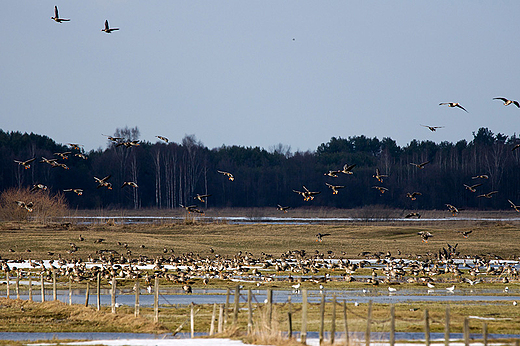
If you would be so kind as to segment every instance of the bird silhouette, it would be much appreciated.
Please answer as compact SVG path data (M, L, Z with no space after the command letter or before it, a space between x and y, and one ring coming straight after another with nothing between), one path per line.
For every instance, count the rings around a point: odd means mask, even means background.
M424 125L420 125L427 128L431 131L434 132L438 129L440 128L444 128L444 126L434 126Z
M492 99L495 100L499 100L503 101L504 106L510 106L508 105L513 104L519 108L520 108L520 103L518 101L514 100L510 100L506 98L502 97L496 97Z
M447 105L449 107L457 107L467 112L468 112L467 110L458 103L452 102L446 102L444 103L439 103L439 105Z
M233 174L232 174L228 172L217 170L217 172L226 176L227 176L230 181L234 181L235 178L234 178Z
M52 17L50 18L56 22L61 23L66 21L70 21L70 19L59 18L58 9L58 8L56 5L54 8L54 17Z
M108 34L112 32L113 31L119 30L119 28L111 28L109 27L109 23L107 19L105 22L104 29L100 30L103 31Z
M419 164L414 163L410 163L410 165L412 165L420 169L421 169L425 168L423 167L430 163L430 161L426 161L424 162L423 162Z

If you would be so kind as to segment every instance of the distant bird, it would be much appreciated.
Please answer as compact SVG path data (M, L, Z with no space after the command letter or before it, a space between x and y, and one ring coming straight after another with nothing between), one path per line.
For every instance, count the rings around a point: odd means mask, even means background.
M328 233L323 234L319 233L317 235L316 233L317 242L321 242L323 241L323 237L332 235Z
M158 139L162 140L167 143L169 142L169 139L163 136L159 136L159 135L155 137L160 138Z
M388 188L379 186L373 186L372 188L376 189L382 194L384 194L387 190L388 192Z
M487 199L492 198L493 195L499 192L497 191L492 191L490 192L478 195L477 198L482 197L489 198Z
M416 234L419 235L420 235L422 239L422 242L426 242L427 243L429 238L434 236L429 232L427 231L421 231Z
M227 176L230 181L234 181L235 178L234 178L233 174L232 174L228 172L217 170L218 173L222 174Z
M516 144L516 146L515 144L511 150L512 151L516 150L516 149L520 148L520 144Z
M476 193L476 188L482 185L482 183L477 183L479 184L475 184L470 186L466 184L463 184L466 189L474 193L475 191Z
M440 128L444 128L444 126L436 126L420 125L427 128L431 131L433 132L437 131L436 130Z
M53 158L54 159L48 159L44 157L42 157L42 161L41 159L40 163L46 163L52 166L53 167L57 167L58 165L57 159Z
M345 164L343 168L340 172L346 174L353 174L352 169L357 165L355 164L351 165Z
M134 147L134 146L138 146L140 145L138 140L134 140L132 141L122 141L117 143L115 147L124 146L127 148Z
M35 162L36 158L34 158L24 161L14 160L14 162L19 164L20 165L24 167L24 169L28 169L32 166L30 165L34 160Z
M439 103L439 105L447 105L449 107L457 107L467 112L468 112L467 110L458 103L452 102L448 102L446 103Z
M109 25L108 19L107 21L106 19L104 29L100 30L103 31L108 34L112 32L113 31L119 30L119 28L110 28Z
M435 285L431 284L433 283L428 282L427 285L428 288L433 289L435 288Z
M488 175L482 174L484 175L478 175L471 178L473 179L488 179L489 177Z
M281 206L279 203L277 206L277 209L285 213L287 213L287 210L291 208L290 206Z
M52 166L55 167L60 167L64 169L69 170L69 168L66 164L62 163L57 163L57 161L55 165Z
M410 163L410 165L412 165L420 169L421 169L425 168L423 167L430 163L430 161L426 161L424 162L423 162L419 164L414 163Z
M201 195L202 194L198 194L193 198L199 200L200 202L205 203L205 198L207 198L213 195L209 194L205 194Z
M337 178L339 173L341 173L341 171L328 171L330 172L323 174L330 177L332 177Z
M376 173L372 176L375 178L380 182L382 183L383 181L383 177L387 177L388 175L381 174L379 169L377 167L376 169Z
M67 145L68 145L72 148L70 149L80 150L83 145L82 145L75 143L67 143Z
M63 159L68 159L68 155L69 155L72 153L69 151L60 153L55 153L52 155L58 156Z
M456 232L462 234L464 238L468 238L469 234L473 233L472 232L472 230L468 230L464 231L458 231Z
M136 183L132 181L128 181L130 182L124 181L121 187L122 188L124 188L126 186L135 187L133 188L138 188L138 187L137 183Z
M328 183L324 183L330 188L331 188L332 191L334 195L338 194L339 191L338 190L343 188L346 186L336 185L332 185Z
M412 212L408 214L404 217L407 218L417 217L417 219L420 219L421 218L421 214L417 212Z
M388 287L388 291L391 293L393 293L397 291L397 289L393 287Z
M120 142L118 141L125 139L122 137L115 137L107 135L102 135L105 136L106 136L108 140L109 140L113 142L117 142L115 143Z
M519 102L515 100L511 100L501 97L496 97L492 99L495 100L499 100L503 101L505 107L506 106L510 106L508 105L513 104L519 108L520 108L520 104Z
M511 205L511 206L516 212L520 212L519 207L520 209L520 206L515 205L512 201L508 199L508 201Z
M185 205L180 204L180 207L184 208L188 213L194 212L197 208L197 205L183 206Z
M455 288L455 285L454 285L450 287L448 287L445 289L449 292L454 292Z
M102 238L97 238L99 239L94 240L94 243L102 243L106 240Z
M293 190L293 192L300 194L304 199L304 201L308 201L313 200L315 195L322 193L320 192L315 192L308 190L304 185L303 187L305 191L301 191Z
M32 212L33 210L34 203L32 202L24 203L26 202L20 201L16 201L17 205L21 208L27 210L28 212Z
M70 21L70 19L59 18L58 9L56 5L54 8L54 17L52 17L50 18L56 22L61 23L65 21Z
M450 204L446 204L447 208L448 208L449 212L451 212L453 216L455 216L459 213L459 209L454 206Z
M77 157L78 157L85 160L87 159L87 156L84 155L80 153L74 153L74 156Z
M112 176L110 175L109 175L101 179L94 177L95 180L98 184L97 188L103 187L107 187L108 189L112 189L112 184L107 180Z
M407 197L411 199L412 200L416 200L416 196L419 196L423 194L419 192L413 192L411 193L407 193L406 196Z
M34 184L30 190L30 192L32 192L38 190L47 190L48 188L48 187L42 184Z

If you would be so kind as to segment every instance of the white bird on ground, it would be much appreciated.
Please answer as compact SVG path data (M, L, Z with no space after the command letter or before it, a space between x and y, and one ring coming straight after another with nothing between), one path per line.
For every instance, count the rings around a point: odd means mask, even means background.
M299 293L301 285L301 283L297 283L299 284L293 285L291 286L297 294L298 293Z
M428 282L427 285L428 288L433 289L435 288L435 285L432 284Z
M513 306L517 306L517 302L515 301L513 301Z
M393 287L388 287L388 291L392 293L397 291L397 289Z
M454 285L450 287L448 287L445 289L449 292L454 292L455 288L455 285Z

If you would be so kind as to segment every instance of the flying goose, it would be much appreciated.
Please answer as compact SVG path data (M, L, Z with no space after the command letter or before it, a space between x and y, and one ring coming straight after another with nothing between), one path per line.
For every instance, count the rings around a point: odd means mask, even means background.
M30 192L32 192L38 190L47 190L48 188L48 187L42 184L34 184L30 190Z
M353 174L352 169L357 165L355 164L351 165L345 164L343 168L340 172L346 174Z
M28 212L32 212L33 210L34 203L32 202L24 203L26 202L20 201L15 201L19 207L28 211Z
M62 191L67 192L73 192L80 196L81 195L83 194L83 190L81 189L65 189Z
M332 189L333 193L334 194L338 194L338 189L344 188L345 186L336 185L332 185L328 183L325 183L328 187Z
M315 195L322 193L320 192L315 192L308 190L304 185L303 187L305 191L302 192L302 191L293 190L293 192L300 194L304 199L304 201L308 201L313 200Z
M58 9L56 5L54 8L54 17L52 17L50 18L56 22L61 23L65 21L70 21L70 19L59 18Z
M512 151L516 150L516 149L520 148L520 144L516 144L516 146L515 144L511 150Z
M439 103L439 105L448 105L448 107L457 107L467 112L468 112L467 110L458 103L454 102L448 102L446 103Z
M116 146L117 147L124 145L127 149L128 148L135 146L139 146L140 145L138 140L135 140L131 141L122 141L117 143Z
M373 186L372 188L376 189L382 194L386 192L384 191L388 191L388 188L379 186Z
M424 125L420 125L427 128L431 131L434 132L438 129L440 128L444 128L444 126L434 126Z
M105 24L104 29L100 30L106 32L108 34L112 32L113 31L119 30L119 28L111 28L109 27L109 23L107 19L105 22Z
M205 198L212 196L211 194L198 194L193 198L199 200L200 202L205 203Z
M489 177L488 175L482 174L484 175L478 175L471 178L473 179L488 179Z
M422 193L418 192L413 192L411 193L407 193L406 196L407 197L411 199L412 200L416 200L416 196L422 195Z
M19 164L20 165L24 167L24 169L28 169L32 166L30 164L34 161L35 161L36 158L34 158L24 161L14 160L14 162Z
M520 206L515 205L512 201L508 199L508 201L511 205L511 206L516 212L520 212L519 207L520 209Z
M52 159L47 159L44 157L42 157L42 161L41 159L40 163L46 163L52 166L53 167L57 167L59 165L57 161L58 160L54 158Z
M476 193L476 188L482 185L482 183L477 183L479 184L475 184L470 186L466 184L463 184L466 189L474 193L475 191Z
M326 236L330 236L332 234L327 233L323 234L319 233L317 235L316 233L317 242L322 242L323 239L322 238Z
M383 177L387 177L388 175L381 174L378 168L376 168L376 172L375 175L372 176L378 180L378 181L382 183L383 181Z
M52 155L58 156L65 160L66 159L68 159L68 155L72 153L69 151L60 153L55 153Z
M67 145L68 145L72 148L70 149L80 150L83 145L82 145L75 143L67 143Z
M468 230L470 231L458 231L456 232L462 234L464 238L468 238L468 235L472 233L472 230Z
M217 170L218 173L222 174L227 176L230 181L234 181L235 178L234 178L233 174L232 174L228 172Z
M477 196L477 198L482 197L489 198L487 199L492 198L493 195L499 192L497 191L490 191L492 192L485 193Z
M122 184L121 188L124 188L126 186L135 187L133 188L138 188L138 187L137 183L136 183L132 181L128 182L126 181Z
M501 97L496 97L492 99L494 100L498 100L496 99L503 101L505 107L506 106L510 106L508 105L513 104L519 108L520 108L520 104L519 102L515 100L511 100Z
M190 213L196 209L197 209L197 205L183 206L185 205L179 204L180 206L181 207L185 209L188 213Z
M341 171L328 171L330 172L323 174L330 177L332 177L337 178L339 173L343 172Z
M107 139L111 141L116 143L119 142L119 141L125 139L121 137L115 137L107 135L103 135L102 133L102 135L107 137Z
M158 136L160 135L156 136L158 139L162 140L167 143L169 142L169 139L163 136Z
M447 208L448 208L449 212L451 212L453 216L455 216L459 213L459 209L454 206L450 204L446 204Z
M287 210L291 208L290 206L281 206L279 203L277 206L277 209L285 213L287 213Z
M417 212L412 212L408 214L404 217L407 218L417 217L417 219L420 219L421 218L421 214Z
M87 159L87 156L84 155L80 153L74 153L74 156L78 157L85 160Z
M98 184L97 188L103 187L107 187L108 189L112 189L112 184L107 180L112 176L110 175L107 176L101 179L96 177L94 177L95 180Z
M420 169L423 169L425 165L429 164L430 162L431 161L426 161L424 162L423 162L419 164L414 163L410 163L410 165L412 165Z
M419 235L420 235L422 239L422 242L426 242L427 243L429 238L434 236L429 232L427 231L421 231L416 234Z

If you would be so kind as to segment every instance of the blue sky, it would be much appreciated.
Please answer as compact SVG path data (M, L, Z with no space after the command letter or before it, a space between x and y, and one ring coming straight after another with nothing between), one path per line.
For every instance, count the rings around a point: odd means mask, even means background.
M312 150L332 137L361 135L393 138L402 146L414 139L455 142L461 139L471 140L473 131L483 127L509 135L516 133L520 123L520 110L514 106L505 107L492 97L520 98L520 46L518 42L520 1L213 1L74 1L4 1L0 15L0 59L2 122L0 128L7 131L33 132L46 135L61 143L74 142L83 144L86 150L106 147L106 138L101 134L112 134L117 127L139 127L142 140L156 141L155 135L163 135L178 143L185 134L193 134L210 148L226 145L258 146L266 148L281 143L292 146L292 150ZM70 22L59 24L51 20L54 5L59 5L60 17L71 18ZM469 111L438 106L439 102L459 102ZM105 19L121 30L108 34L101 32ZM420 124L446 127L433 133Z

